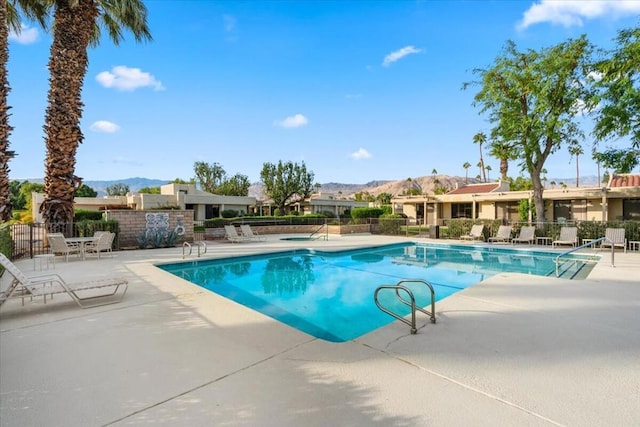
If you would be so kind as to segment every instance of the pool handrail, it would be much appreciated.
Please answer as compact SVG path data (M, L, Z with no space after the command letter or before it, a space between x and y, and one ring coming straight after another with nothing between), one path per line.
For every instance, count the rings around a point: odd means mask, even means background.
M411 334L417 334L415 311L417 310L429 316L432 323L436 323L435 312L435 293L432 285L424 279L404 279L399 281L396 285L382 285L377 288L374 293L374 299L375 303L380 310L401 321L411 327ZM400 302L410 307L411 307L411 321L410 321L386 308L378 301L378 293L384 289L391 289L395 290L396 296ZM412 291L401 283L408 283L411 282L423 283L429 288L431 296L431 312L428 311L416 305L415 298ZM400 295L401 290L407 293L410 299L409 302Z
M321 231L325 226L326 228L326 234L324 237L325 240L328 240L328 227L326 223L324 224L322 224L319 228L315 230L309 235L309 239L312 239L314 235ZM320 236L316 238L318 239L321 238Z
M610 240L605 237L602 237L583 244L579 246L563 252L555 257L555 267L556 277L559 277L559 259L564 256L572 253L581 249L583 249L603 241ZM611 266L615 266L614 263L614 253L612 245Z

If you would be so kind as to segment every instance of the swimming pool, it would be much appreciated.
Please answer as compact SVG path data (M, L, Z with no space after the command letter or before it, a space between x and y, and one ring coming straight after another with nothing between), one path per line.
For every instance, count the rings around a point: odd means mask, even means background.
M442 245L406 243L339 252L300 250L213 260L202 260L156 265L161 269L321 339L336 342L349 341L395 320L378 309L373 300L374 289L383 284L394 284L403 279L424 279L431 283L439 300L501 272L510 272L555 276L555 258L558 252L541 252L518 249L461 245ZM593 265L594 257L572 254L567 256L573 266L561 270L568 278L584 277ZM396 301L394 294L381 295L381 302L403 315L409 314L409 309ZM425 308L431 301L425 287L410 286L416 297L417 305Z

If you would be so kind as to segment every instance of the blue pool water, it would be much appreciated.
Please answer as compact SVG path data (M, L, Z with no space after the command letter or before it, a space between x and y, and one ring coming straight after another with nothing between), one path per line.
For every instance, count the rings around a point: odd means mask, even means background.
M340 252L328 252L308 250L296 250L272 254L248 256L214 260L202 260L160 265L159 268L319 338L335 342L341 342L353 339L389 323L395 320L377 308L373 299L374 289L383 284L394 284L403 279L424 279L431 283L439 300L501 272L514 272L539 275L555 275L555 253L490 247L473 247L466 245L436 245L407 243ZM593 265L594 256L572 255L567 256L570 265L562 268L560 273L568 278L584 277ZM398 303L391 291L380 295L381 302L404 315L409 314L408 308ZM425 307L431 303L425 287L415 284L410 286L416 297L417 305Z

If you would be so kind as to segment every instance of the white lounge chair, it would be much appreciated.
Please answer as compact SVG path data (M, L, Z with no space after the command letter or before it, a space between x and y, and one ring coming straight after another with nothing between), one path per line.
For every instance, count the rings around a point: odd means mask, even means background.
M607 247L611 248L613 245L614 249L616 247L624 248L623 249L626 254L627 241L624 228L606 228L605 232L605 236L606 240L602 241L600 247L603 248Z
M520 231L519 235L511 240L512 244L519 243L524 243L533 244L535 239L535 226L523 226Z
M24 305L24 298L43 297L46 304L47 297L56 294L67 293L81 308L86 308L120 302L126 293L128 286L127 280L120 278L115 278L92 281L81 283L66 283L58 274L52 274L27 278L4 254L0 253L0 265L6 270L3 275L8 273L9 277L2 282L5 286L0 290L0 306L7 300L21 298ZM112 292L95 294L96 289L113 288ZM120 288L125 289L121 294L117 295ZM113 296L117 298L107 298Z
M493 242L500 243L498 242L508 243L511 239L511 234L512 228L511 226L507 226L501 225L498 230L495 236L489 238L488 240L489 242Z
M70 254L76 254L80 257L82 253L81 247L77 244L70 243L66 242L64 235L60 233L49 233L47 237L51 251L55 255L61 254L65 256L65 260L68 262Z
M248 242L251 240L247 238L247 237L239 235L234 225L226 225L224 226L226 235L226 239L234 243Z
M100 258L100 253L105 252L112 253L112 249L113 241L115 237L115 233L109 232L102 232L99 236L97 241L85 244L85 252L88 254L92 254L97 255L98 259Z
M578 241L577 236L577 227L573 227L563 226L561 229L559 239L552 241L552 247L555 247L557 245L570 245L574 247L576 246Z
M241 224L240 226L242 235L250 240L257 241L266 241L265 237L261 236L255 232L253 230L249 224Z
M482 224L475 224L477 225L473 225L468 235L461 235L460 238L462 240L484 240L484 235L483 233L484 229L484 225Z

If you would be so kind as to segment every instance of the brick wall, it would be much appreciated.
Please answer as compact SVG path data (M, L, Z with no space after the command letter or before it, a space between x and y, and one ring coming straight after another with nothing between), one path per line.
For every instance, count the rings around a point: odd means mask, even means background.
M181 237L179 241L193 241L193 210L170 210L164 211L160 210L146 211L112 210L107 213L109 219L117 221L119 225L119 245L120 249L130 247L138 247L137 239L142 233L146 231L146 213L169 213L169 230L173 230L176 226L178 222L178 216L183 215L182 222L185 229L185 234Z

